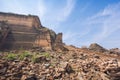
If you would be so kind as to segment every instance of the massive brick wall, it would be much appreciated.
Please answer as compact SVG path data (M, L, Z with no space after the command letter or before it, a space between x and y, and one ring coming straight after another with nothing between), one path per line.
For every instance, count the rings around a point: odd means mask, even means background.
M53 49L55 45L56 46L59 47L59 45L62 46L59 44L62 44L62 35L61 33L57 35L55 32L44 27L42 27L41 23L38 17L36 16L31 15L25 16L27 15L21 15L9 13L1 13L0 11L0 23L2 24L4 21L4 24L0 26L1 27L5 27L3 26L8 25L10 31L5 39L6 40L1 40L5 42L2 42L2 48L8 49L29 48L27 49L34 47L40 47L48 49ZM0 43L1 45L1 41Z

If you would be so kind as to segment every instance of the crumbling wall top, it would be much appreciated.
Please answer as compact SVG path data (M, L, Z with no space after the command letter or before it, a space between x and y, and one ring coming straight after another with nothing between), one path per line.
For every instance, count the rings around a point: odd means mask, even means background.
M39 17L34 15L26 15L20 14L8 13L0 12L0 21L6 21L10 24L11 24L15 25L13 24L18 25L24 25L30 27L34 27L32 26L37 27L42 27Z

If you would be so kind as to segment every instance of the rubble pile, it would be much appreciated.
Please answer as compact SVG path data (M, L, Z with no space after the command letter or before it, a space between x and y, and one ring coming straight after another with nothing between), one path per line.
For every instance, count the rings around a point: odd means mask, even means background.
M56 80L54 79L63 80L119 80L120 78L119 74L120 72L120 62L119 58L112 57L107 55L108 56L101 54L103 55L98 54L95 52L91 52L90 50L78 49L76 50L74 52L74 50L62 52L49 51L45 52L33 51L29 50L30 51L22 51L2 52L0 54L0 80ZM10 55L11 54L13 55ZM16 56L13 56L14 55Z

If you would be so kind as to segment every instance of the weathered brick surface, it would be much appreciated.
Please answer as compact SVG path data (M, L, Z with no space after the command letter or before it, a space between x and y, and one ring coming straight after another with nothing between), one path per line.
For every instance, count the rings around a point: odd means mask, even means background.
M58 34L58 35L53 31L46 28L42 26L40 21L38 17L39 16L29 15L22 15L10 13L1 13L0 11L0 23L3 25L0 25L0 27L5 27L5 25L8 25L10 31L9 32L7 35L8 36L4 39L4 43L2 42L0 42L1 43L3 43L1 47L1 49L17 49L22 47L23 48L41 47L43 48L50 49L54 48L54 45L61 44L62 44L62 34ZM1 40L3 39L2 37Z

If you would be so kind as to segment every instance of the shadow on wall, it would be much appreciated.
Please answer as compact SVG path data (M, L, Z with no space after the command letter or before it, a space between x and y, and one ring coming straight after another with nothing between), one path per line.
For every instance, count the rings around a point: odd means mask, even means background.
M7 33L11 35L7 35L7 37L2 44L1 49L1 50L5 50L12 49L14 45L15 40L13 35L12 32ZM9 43L9 41L10 41L10 42Z

